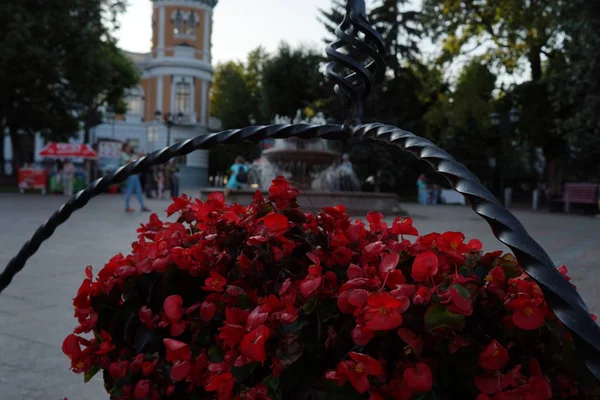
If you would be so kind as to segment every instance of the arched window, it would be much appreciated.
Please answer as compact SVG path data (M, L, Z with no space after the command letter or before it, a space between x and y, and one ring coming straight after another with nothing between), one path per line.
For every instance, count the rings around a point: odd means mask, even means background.
M195 12L190 12L188 17L187 24L186 35L190 36L194 36L196 33L196 28L198 23Z
M190 115L191 95L191 84L185 81L181 81L175 84L175 112L178 113L180 112L185 115Z
M126 96L127 112L128 115L143 115L143 102L144 100L142 91L139 87L137 88L133 88L128 91Z
M184 19L181 10L177 10L173 19L173 30L175 35L182 35L184 32L183 25L184 27Z

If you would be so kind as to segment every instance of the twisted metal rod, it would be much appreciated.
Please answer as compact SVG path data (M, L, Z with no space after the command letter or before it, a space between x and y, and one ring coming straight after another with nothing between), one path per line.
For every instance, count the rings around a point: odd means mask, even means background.
M359 139L385 142L406 151L427 162L439 173L444 176L455 190L465 196L474 211L488 222L496 238L512 250L522 268L536 281L544 293L547 303L559 320L573 332L580 357L596 378L600 380L600 328L592 319L588 310L581 297L573 287L557 270L549 256L529 234L515 216L502 206L474 175L447 153L427 140L393 126L380 124L365 124L349 130L339 125L327 125L317 126L304 124L255 126L200 136L149 154L92 183L72 197L43 224L24 245L0 275L0 293L9 285L16 274L23 269L26 262L54 232L58 226L65 222L74 212L87 204L90 199L108 190L110 185L122 182L129 176L146 170L155 165L163 164L175 157L186 155L197 149L209 149L221 144L227 144L268 139L297 137L303 139L344 139L350 134Z
M379 33L370 26L367 19L364 0L348 0L345 17L341 24L336 28L335 33L339 39L326 47L326 53L332 61L327 65L326 74L335 84L334 91L342 101L346 113L344 125L346 127L358 124L363 114L364 104L368 96L378 82L383 80L386 68L384 57L385 47L383 39ZM367 56L366 65L357 59L358 55ZM353 71L347 75L342 74L343 69ZM344 48L346 52L339 51Z

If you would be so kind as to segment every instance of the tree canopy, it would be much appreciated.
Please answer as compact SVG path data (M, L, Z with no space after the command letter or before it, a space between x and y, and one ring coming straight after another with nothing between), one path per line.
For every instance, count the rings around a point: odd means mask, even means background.
M137 70L116 47L112 35L117 27L116 18L124 9L124 2L120 0L66 0L58 2L42 2L31 0L23 0L16 2L3 2L0 6L0 44L3 53L0 59L0 132L9 134L13 147L13 162L18 165L25 161L21 141L22 136L40 132L46 140L64 141L76 134L78 130L90 120L87 116L97 110L100 105L107 104L123 107L123 97L126 89L138 82Z

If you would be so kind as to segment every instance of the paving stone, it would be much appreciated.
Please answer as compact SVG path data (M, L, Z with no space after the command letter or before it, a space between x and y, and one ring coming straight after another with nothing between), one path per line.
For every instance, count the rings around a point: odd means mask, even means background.
M92 200L84 209L76 212L39 250L0 298L0 399L23 400L59 400L67 397L71 400L96 400L107 399L99 377L84 385L82 375L76 375L68 370L69 362L60 349L62 340L75 325L71 301L83 279L85 266L92 264L97 271L115 253L128 251L136 236L135 229L149 217L139 212L128 214L123 213L123 198L118 195L104 195ZM600 275L597 271L600 258L600 221L589 217L517 210L515 214L534 238L545 248L556 264L566 263L574 282L591 310L600 313L600 301L596 294L600 288ZM0 268L4 267L40 224L44 221L66 200L62 197L8 194L0 194ZM476 237L484 243L486 250L508 249L494 238L488 225L466 206L424 206L406 203L403 207L414 219L415 224L421 233L461 230L470 238ZM150 200L147 204L161 215L168 205L168 201Z

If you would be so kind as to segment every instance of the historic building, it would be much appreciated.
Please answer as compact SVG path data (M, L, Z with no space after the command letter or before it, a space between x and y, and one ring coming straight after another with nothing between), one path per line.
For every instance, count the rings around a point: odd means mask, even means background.
M208 132L209 112L209 93L212 80L211 49L212 14L218 0L152 0L152 50L146 54L124 52L141 70L141 80L138 86L129 91L126 99L128 106L127 115L111 115L110 110L105 110L104 123L93 128L91 141L113 138L128 143L140 152L150 152L174 143ZM207 151L196 151L177 160L180 165L182 187L207 185L208 157ZM43 144L38 136L35 141L35 161L41 161L37 155ZM170 116L170 124L166 123L166 116Z

